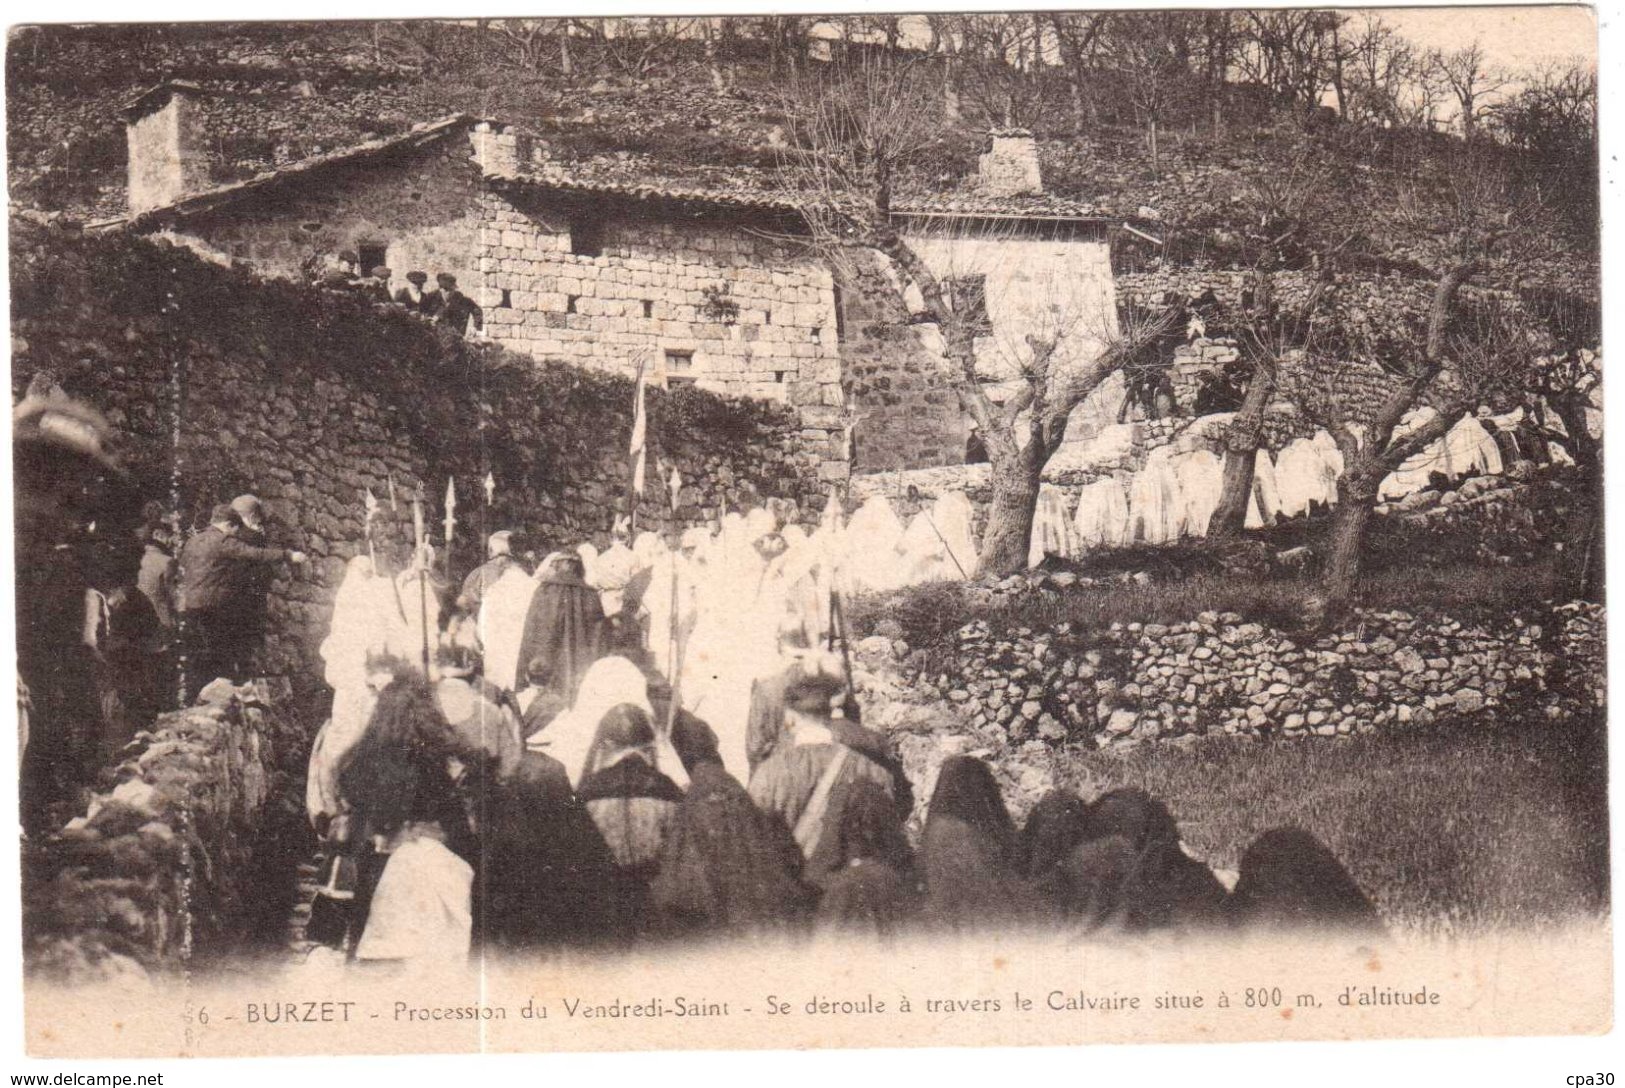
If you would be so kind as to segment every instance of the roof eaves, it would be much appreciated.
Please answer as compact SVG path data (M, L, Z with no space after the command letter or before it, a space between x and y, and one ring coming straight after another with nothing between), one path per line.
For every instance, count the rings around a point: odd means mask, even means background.
M112 227L121 222L134 229L142 229L171 218L183 217L209 211L253 193L269 189L293 179L302 178L333 166L354 162L409 146L427 143L460 126L477 123L472 116L459 113L414 126L406 132L365 142L322 155L302 160L245 179L188 196L169 204L118 220L110 220L102 226Z

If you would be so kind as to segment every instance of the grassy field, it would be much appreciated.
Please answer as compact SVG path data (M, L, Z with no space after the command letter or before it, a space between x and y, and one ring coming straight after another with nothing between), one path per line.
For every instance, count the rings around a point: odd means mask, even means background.
M1138 785L1169 804L1191 849L1217 868L1234 868L1250 840L1271 827L1298 825L1315 833L1341 858L1396 930L1433 935L1452 935L1564 918L1596 917L1608 911L1608 855L1606 740L1602 719L1561 723L1486 716L1482 720L1329 741L1252 742L1214 737L1192 746L1146 745L1121 754L1105 751L1062 755L1056 771L1087 798L1119 785Z

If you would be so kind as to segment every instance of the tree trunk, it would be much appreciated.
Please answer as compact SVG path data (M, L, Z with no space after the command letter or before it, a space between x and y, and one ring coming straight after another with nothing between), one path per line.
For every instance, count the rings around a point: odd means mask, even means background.
M1207 535L1211 539L1233 538L1244 532L1250 496L1253 488L1256 459L1262 433L1263 410L1274 392L1274 376L1266 366L1256 366L1243 403L1227 432L1221 496L1208 525Z
M1367 493L1367 488L1352 485L1345 480L1338 484L1339 503L1329 535L1324 571L1327 618L1336 618L1343 613L1352 597L1359 574L1364 537L1373 511L1373 495Z
M1254 485L1257 448L1256 435L1249 449L1227 445L1223 467L1221 494L1207 529L1207 538L1212 541L1232 539L1240 535L1246 528L1246 518Z
M989 444L992 457L991 474L993 498L976 571L978 577L1014 574L1026 569L1036 506L1041 483L1043 458L1036 448L1039 444L1035 439L1023 448L1015 448L1013 440Z

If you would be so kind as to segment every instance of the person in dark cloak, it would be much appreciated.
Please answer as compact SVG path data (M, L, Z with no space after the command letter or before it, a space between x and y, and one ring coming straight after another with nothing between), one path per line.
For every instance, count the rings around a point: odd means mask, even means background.
M843 684L831 675L816 673L798 679L785 694L785 732L770 756L755 769L749 785L750 796L764 812L780 816L808 859L818 854L825 841L839 835L844 812L842 805L851 798L858 783L870 783L892 796L891 773L842 740L832 728L832 702L842 694Z
M568 709L570 703L558 693L556 681L545 658L537 657L527 663L525 675L526 685L515 697L521 716L521 735L527 738L541 732L561 713Z
M1263 930L1282 929L1329 930L1375 935L1383 930L1374 906L1335 855L1312 834L1297 827L1270 830L1257 838L1241 856L1239 879L1225 907L1229 922L1240 928Z
M1040 899L1018 876L1019 852L1015 830L989 766L981 760L957 755L943 762L927 812L921 851L926 888L925 920L934 925L956 929L969 929L1001 924L1025 924L1039 917Z
M527 663L540 657L554 677L559 695L572 700L582 677L601 654L605 620L598 592L585 583L583 563L578 556L566 554L554 557L540 580L527 614L520 645L519 660Z
M1064 910L1091 930L1106 928L1137 932L1166 929L1207 930L1221 923L1226 894L1223 886L1206 866L1185 854L1181 846L1176 822L1167 807L1136 787L1109 791L1089 807L1083 840L1060 866L1058 886Z
M717 761L697 766L666 844L650 893L658 924L668 935L696 937L708 935L787 932L794 929L806 918L810 905L810 890L801 882L802 852L780 819L759 811L745 790Z
M913 855L891 795L866 779L840 788L848 794L833 805L842 815L837 834L824 838L807 863L807 880L823 889L815 918L817 931L890 940L913 919L919 908L919 893Z
M684 795L676 784L656 767L656 738L652 722L641 707L625 704L613 708L601 721L588 758L588 769L576 791L615 859L616 878L609 900L620 922L615 929L626 935L643 928L649 916L649 885L658 870L661 854Z
M1058 900L1061 894L1059 885L1061 864L1085 837L1088 824L1088 807L1078 795L1070 790L1056 789L1046 794L1029 814L1020 836L1018 872L1049 897Z

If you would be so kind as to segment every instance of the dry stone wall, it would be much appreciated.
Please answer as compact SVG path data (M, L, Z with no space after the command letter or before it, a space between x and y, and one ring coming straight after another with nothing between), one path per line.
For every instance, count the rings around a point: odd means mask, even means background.
M990 743L1076 743L1104 747L1200 735L1330 737L1428 723L1439 717L1493 710L1525 696L1544 700L1555 655L1581 654L1600 633L1597 608L1576 604L1556 613L1513 614L1490 623L1396 611L1359 613L1347 630L1303 639L1227 613L1207 612L1177 625L1114 623L1109 630L1081 632L1064 623L1050 629L994 630L980 620L958 630L944 655L919 652L878 634L865 641L865 659L874 669L896 669L920 699L941 699L954 708L971 733ZM1547 624L1559 624L1559 639L1547 639Z
M219 684L208 693L216 701L161 716L94 796L85 812L52 837L26 845L23 870L25 961L31 974L63 983L130 981L182 968L190 959L226 951L252 933L271 935L290 905L278 895L291 887L305 837L294 788L302 777L311 734L281 706L286 689L261 682L235 690Z
M36 372L47 371L70 393L98 406L122 433L142 497L170 501L187 521L248 490L269 502L272 542L310 553L307 568L281 567L272 590L265 670L305 688L320 681L315 649L325 634L344 563L364 548L363 495L369 488L383 504L375 535L386 544L410 540L410 496L425 495L437 544L447 476L455 477L459 503L453 573L458 578L478 560L485 532L519 528L543 548L593 539L602 547L628 496L632 381L560 363L544 364L458 339L392 307L212 265L182 248L121 236L90 238L13 222L13 391L18 395ZM639 527L677 529L776 498L793 500L813 518L827 495L819 476L824 450L806 440L798 415L781 406L684 389L649 392L649 488L638 510ZM675 465L685 482L678 510L670 512L658 466ZM481 483L491 473L496 499L487 507Z

